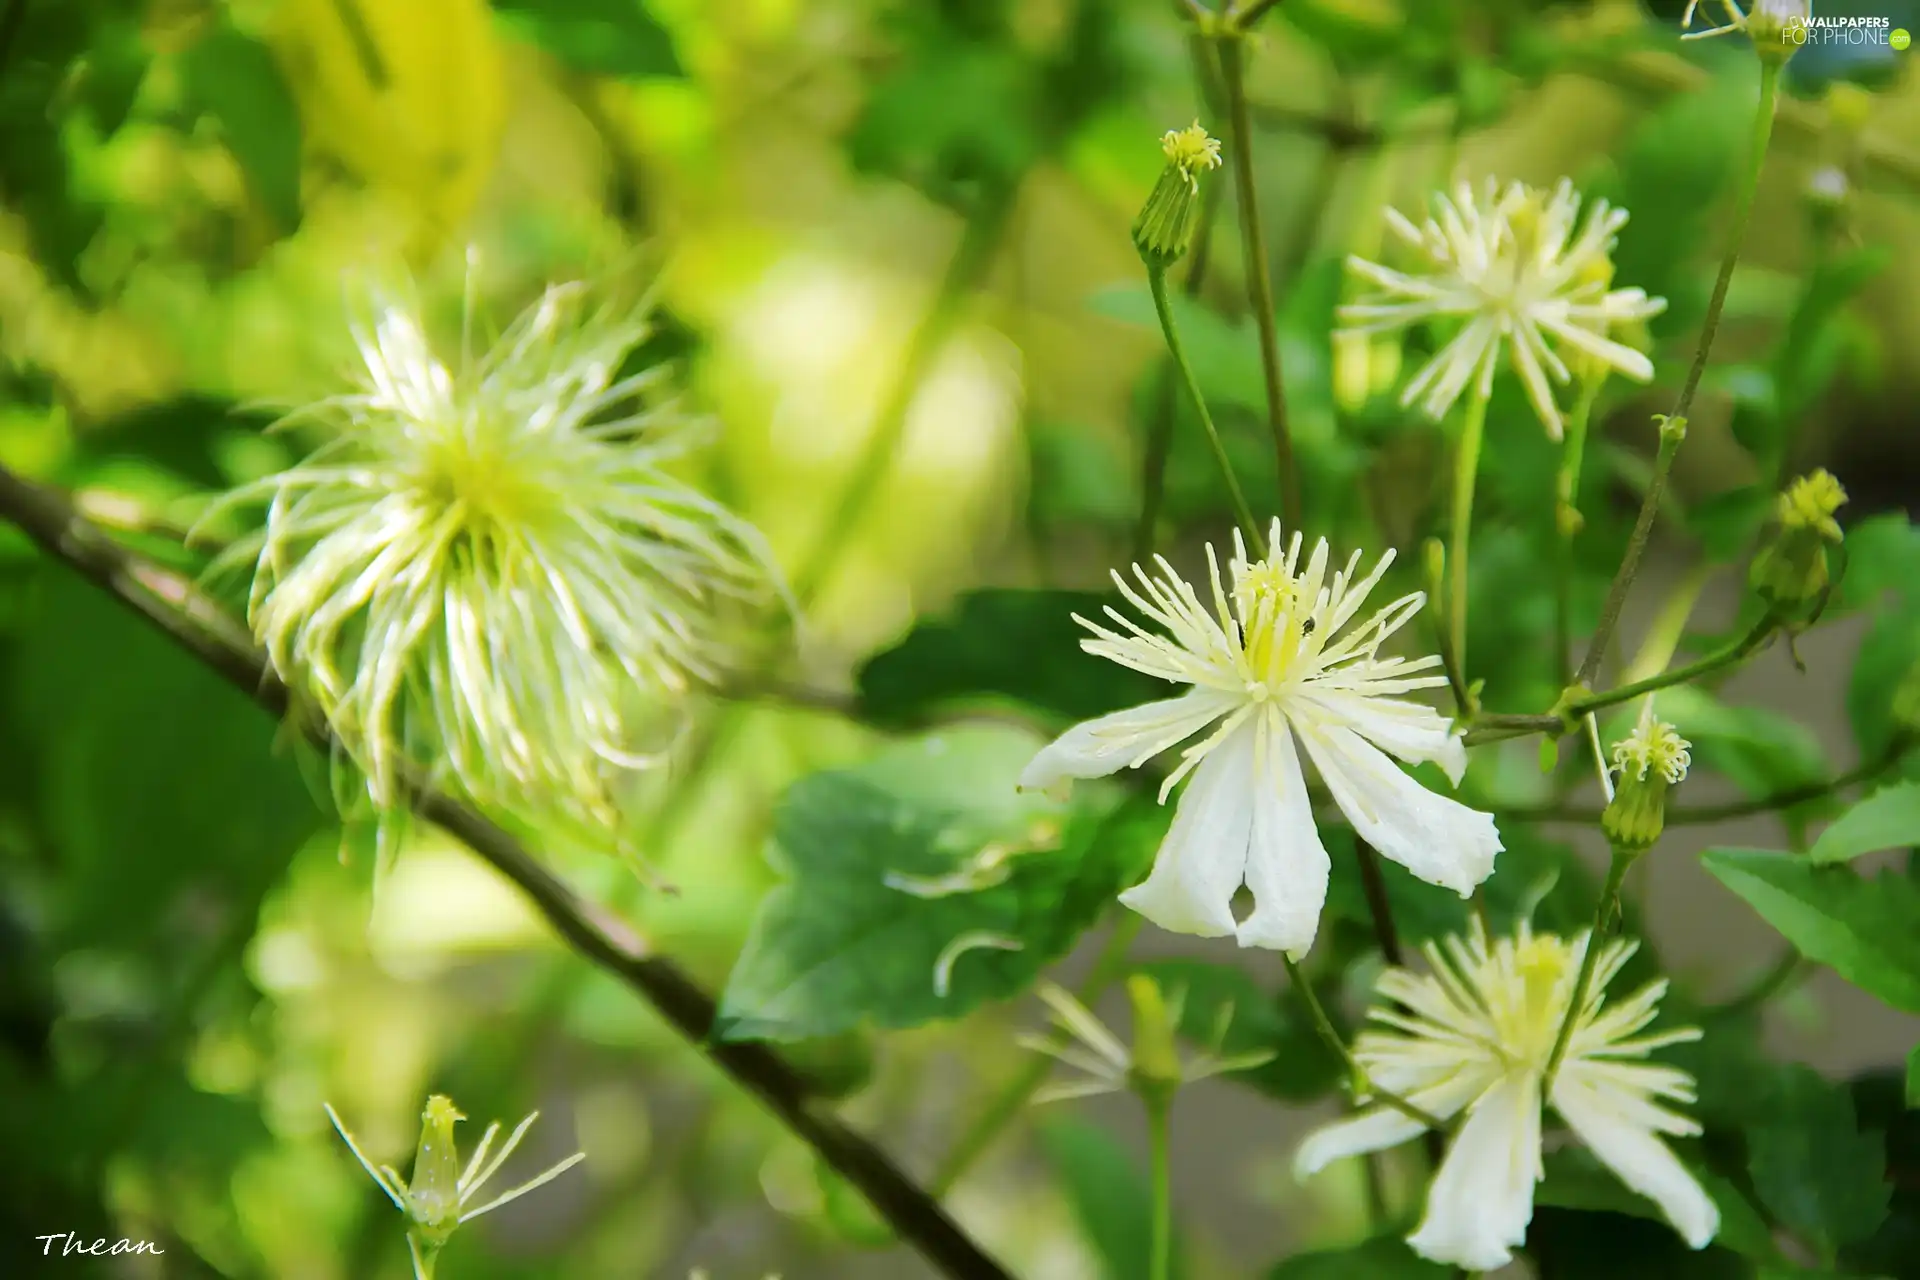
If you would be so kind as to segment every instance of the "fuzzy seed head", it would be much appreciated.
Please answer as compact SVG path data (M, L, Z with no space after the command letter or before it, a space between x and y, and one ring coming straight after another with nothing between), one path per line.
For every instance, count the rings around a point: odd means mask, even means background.
M217 508L264 504L265 526L222 560L228 567L252 562L249 622L279 676L321 709L373 805L385 815L405 808L411 778L422 777L490 810L602 832L613 824L608 783L621 771L651 764L640 723L669 724L689 687L717 678L727 656L717 637L719 614L777 595L770 559L756 530L669 472L694 441L686 422L661 403L665 369L623 370L623 361L653 332L645 308L596 302L584 284L550 287L484 355L450 364L435 351L416 306L383 293L354 333L361 365L352 390L289 415L327 428L331 438L301 464L232 493Z

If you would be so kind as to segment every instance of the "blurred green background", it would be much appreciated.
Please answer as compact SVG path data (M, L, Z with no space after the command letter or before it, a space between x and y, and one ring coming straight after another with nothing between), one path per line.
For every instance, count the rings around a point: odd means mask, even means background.
M350 360L353 287L406 269L436 308L457 307L469 268L496 324L544 283L644 259L662 269L663 355L684 362L691 401L722 425L703 480L767 532L787 572L824 584L777 685L842 692L860 663L980 584L1091 587L1134 546L1142 453L1166 385L1128 225L1160 169L1159 133L1196 117L1220 132L1173 4L1155 0L47 0L0 0L0 462L67 487L158 555L208 492L286 464L298 442L260 433L278 405L329 393ZM486 866L426 832L378 897L318 796L316 773L253 708L5 530L0 550L0 1267L85 1275L91 1263L42 1261L31 1237L56 1230L164 1242L164 1268L99 1274L363 1279L408 1274L398 1221L326 1125L329 1100L377 1157L406 1165L423 1096L451 1092L474 1122L544 1111L510 1177L585 1147L584 1167L455 1239L440 1268L449 1280L542 1276L911 1277L932 1273L879 1234L862 1205L631 996L569 954ZM1257 36L1250 65L1261 191L1312 533L1409 545L1429 513L1435 437L1392 406L1397 347L1335 351L1328 337L1346 251L1377 252L1383 201L1409 211L1455 168L1545 183L1565 175L1630 207L1619 280L1674 299L1661 366L1689 350L1751 95L1751 64L1736 40L1677 45L1677 4L1517 0L1288 0ZM1908 504L1920 474L1919 56L1803 55L1736 288L1718 376L1679 471L1685 501L1765 483L1740 415L1802 415L1790 462L1833 465L1864 512ZM835 712L768 699L708 704L680 758L631 796L633 836L677 893L647 892L613 859L555 854L556 866L718 990L772 876L762 857L771 803L798 776L869 756L881 735ZM1131 1277L1112 1219L1137 1191L1134 1120L1121 1106L1053 1115L1037 1140L1009 1141L955 1196L956 1211L1023 1277ZM1199 1275L1253 1276L1288 1248L1352 1235L1358 1188L1293 1186L1285 1171L1294 1119L1237 1086L1214 1085L1181 1121L1179 1202ZM1038 1019L1024 1000L949 1025L802 1045L798 1055L853 1094L846 1113L916 1172L930 1169L983 1097L1022 1065L1010 1033ZM1229 199L1189 327L1208 389L1261 511L1275 503L1259 370ZM1479 651L1512 654L1489 678L1516 708L1552 697L1523 642L1503 652L1500 620L1536 616L1492 535L1478 545ZM1736 910L1693 873L1649 911L1709 973L1749 975L1771 959L1757 930L1700 933L1700 912ZM1168 473L1163 544L1224 530L1213 464L1183 415ZM1644 464L1651 399L1623 396L1590 468L1597 509L1622 506ZM1817 317L1817 343L1775 352L1809 272L1863 246L1883 246ZM1844 1000L1818 1030L1825 1066L1860 1066L1908 1031ZM858 523L832 537L831 512L902 386L912 400ZM1843 200L1810 200L1823 168L1845 176ZM1854 5L1920 28L1920 4ZM1516 460L1492 491L1548 475ZM1835 82L1871 95L1830 103Z

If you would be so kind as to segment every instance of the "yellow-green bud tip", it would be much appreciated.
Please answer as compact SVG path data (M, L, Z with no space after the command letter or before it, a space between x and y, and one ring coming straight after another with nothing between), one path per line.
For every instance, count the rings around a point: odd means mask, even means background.
M1196 173L1218 167L1221 163L1221 143L1216 139L1212 138L1197 120L1185 130L1169 130L1162 137L1162 149L1168 162L1179 169L1189 181L1197 184Z
M1816 532L1828 541L1839 542L1843 532L1834 517L1838 509L1848 501L1845 489L1826 469L1819 469L1794 481L1779 497L1778 514L1782 528L1787 531L1808 530Z

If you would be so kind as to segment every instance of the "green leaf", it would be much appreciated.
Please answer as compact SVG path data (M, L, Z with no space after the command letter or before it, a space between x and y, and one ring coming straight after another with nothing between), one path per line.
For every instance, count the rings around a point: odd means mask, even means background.
M1839 600L1850 607L1869 606L1891 591L1910 603L1920 597L1920 528L1915 527L1904 512L1881 512L1846 528L1844 547L1846 572L1839 585Z
M225 24L219 24L181 56L181 72L187 97L196 111L213 119L245 173L257 198L283 231L292 231L299 224L301 204L301 135L298 111L273 56L264 44Z
M295 765L275 743L276 725L245 698L91 586L64 572L51 572L8 679L22 730L36 748L46 831L60 854L68 912L59 929L64 945L124 948L170 936L180 904L193 900L203 921L209 908L224 906L246 916L321 820Z
M936 735L897 748L860 769L811 775L791 787L776 812L773 841L787 880L765 898L723 995L717 1033L728 1039L795 1039L835 1034L866 1023L898 1029L956 1016L1023 990L1144 873L1168 819L1149 797L1115 804L1116 788L1082 787L1071 804L1016 791L1016 777L1039 743L1007 727L972 727Z
M1823 831L1808 854L1814 863L1824 865L1846 862L1868 853L1897 848L1908 848L1920 843L1920 782L1902 782L1885 787L1856 804Z
M1433 1280L1446 1280L1455 1274L1450 1268L1422 1259L1400 1238L1383 1236L1346 1249L1319 1251L1297 1255L1278 1264L1268 1275L1268 1280Z
M1266 1064L1226 1076L1275 1097L1291 1101L1305 1101L1322 1097L1344 1078L1344 1064L1321 1041L1302 1002L1298 1001L1291 983L1279 997L1264 989L1246 971L1226 965L1192 960L1166 960L1139 966L1137 971L1151 975L1164 992L1185 992L1179 1034L1202 1050L1224 1057L1271 1050L1275 1058Z
M1535 1204L1568 1209L1617 1213L1663 1223L1667 1222L1655 1202L1632 1191L1583 1147L1570 1147L1546 1155L1545 1176L1536 1193ZM1765 1220L1747 1198L1726 1179L1692 1164L1690 1170L1721 1210L1721 1224L1713 1243L1761 1263L1781 1259Z
M1031 519L1043 530L1085 524L1114 528L1129 527L1141 506L1132 465L1119 441L1093 427L1081 424L1043 419L1033 423L1028 433L1032 480L1028 502Z
M1846 867L1816 867L1804 858L1780 852L1718 847L1703 854L1703 865L1810 959L1834 968L1842 977L1899 1009L1920 1013L1920 883L1888 871L1870 882Z
M588 72L626 77L676 77L684 74L670 35L648 11L642 0L492 0L492 6L504 25L528 41L542 47L568 65Z
M1847 712L1861 758L1872 760L1888 749L1896 732L1893 707L1897 691L1920 662L1920 605L1905 604L1877 616L1857 649L1846 695Z
M1886 1217L1890 1193L1885 1177L1884 1142L1878 1133L1861 1132L1850 1095L1803 1066L1783 1071L1767 1117L1748 1132L1749 1170L1757 1194L1778 1220L1816 1247L1830 1265L1840 1247L1871 1236Z
M961 596L950 618L922 620L898 645L870 659L857 677L863 717L884 725L905 725L923 722L937 710L984 700L1007 699L1063 719L1078 720L1178 694L1176 687L1081 651L1079 643L1089 635L1072 615L1101 619L1103 607L1124 605L1116 595L1077 592L986 589Z
M1132 1156L1101 1128L1076 1120L1053 1120L1040 1127L1041 1146L1064 1187L1082 1231L1098 1255L1104 1280L1149 1280L1152 1205L1150 1183ZM1170 1261L1171 1274L1177 1278L1186 1272L1180 1237L1176 1229Z

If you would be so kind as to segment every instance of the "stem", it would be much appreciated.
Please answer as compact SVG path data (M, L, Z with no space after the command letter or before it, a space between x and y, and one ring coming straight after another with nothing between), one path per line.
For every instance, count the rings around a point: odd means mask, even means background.
M1165 470L1171 453L1178 392L1171 362L1163 370L1155 416L1150 428L1142 466L1142 505L1134 541L1134 561L1146 561L1153 549L1164 492ZM1211 259L1212 233L1221 202L1222 184L1214 181L1203 186L1201 211L1182 287L1183 296L1197 300L1203 289ZM1202 97L1206 99L1208 45L1197 36L1191 41L1197 79L1201 85Z
M1251 125L1244 85L1245 41L1235 35L1221 39L1220 60L1230 116L1229 141L1234 165L1236 194L1244 248L1249 300L1259 332L1269 423L1274 448L1283 522L1299 523L1302 507L1299 481L1288 424L1274 301L1272 295L1268 258L1255 189ZM1251 11L1255 16L1267 6L1257 3Z
M1389 965L1399 967L1403 962L1403 954L1392 915L1390 901L1377 850L1356 835L1354 845L1363 888L1382 955Z
M1246 31L1270 10L1276 7L1282 0L1252 0L1247 6L1232 15L1233 21L1239 30Z
M1236 515L1253 547L1265 546L1265 539L1239 484L1230 460L1184 351L1167 292L1164 268L1148 264L1147 273L1151 294L1169 352L1195 406L1217 462L1223 474Z
M1053 1069L1053 1060L1035 1054L1003 1091L990 1102L937 1169L929 1183L930 1194L943 1199L974 1164L986 1152L1014 1118L1021 1114ZM1090 973L1074 994L1083 1005L1091 1006L1124 966L1126 952L1141 928L1143 918L1128 910L1115 927Z
M1601 949L1601 941L1625 876L1634 859L1615 844L1604 886L1599 896L1594 917L1567 1010L1564 1015L1542 1078L1541 1095L1544 1100L1550 1098L1554 1076L1567 1050L1586 1003L1587 989Z
M802 609L814 600L842 546L851 538L874 493L884 479L892 463L922 381L955 326L965 302L991 262L1012 207L1016 187L1009 186L989 194L982 207L968 222L930 307L916 329L852 477L842 489L793 585L793 598Z
M1740 639L1691 663L1608 690L1572 699L1565 705L1570 714L1582 714L1628 701L1643 694L1692 680L1740 661L1762 645L1775 628L1773 614L1763 616L1747 634Z
M1447 560L1449 578L1447 620L1452 665L1457 672L1455 692L1461 719L1473 716L1475 709L1466 674L1469 548L1471 523L1478 466L1483 445L1487 400L1476 395L1468 400L1460 442L1456 453Z
M1331 1021L1308 980L1291 957L1282 951L1281 957L1290 979L1303 996L1319 1036L1341 1059L1368 1096L1398 1111L1428 1128L1439 1129L1445 1127L1438 1118L1397 1094L1380 1087L1371 1081L1363 1066L1353 1057L1349 1048Z
M1171 1272L1172 1232L1170 1130L1171 1097L1149 1101L1147 1105L1152 1174L1152 1217L1149 1280L1169 1280Z
M1570 417L1556 478L1555 541L1557 558L1555 592L1556 664L1562 685L1571 682L1572 613L1571 592L1574 576L1573 546L1580 524L1577 498L1585 445L1592 413L1604 381L1603 376L1587 379Z
M1611 584L1598 627L1573 682L1579 685L1592 684L1620 616L1628 592L1637 573L1674 460L1685 433L1685 420L1701 382L1718 328L1755 198L1775 118L1780 67L1776 62L1762 62L1759 100L1750 145L1747 169L1738 198L1728 244L1710 298L1696 352L1675 406L1663 426L1652 479L1643 501L1624 558Z
M560 937L583 957L634 990L729 1077L756 1097L823 1161L863 1193L883 1219L945 1275L962 1280L1011 1280L1005 1272L876 1146L812 1102L808 1079L765 1044L726 1042L715 1038L715 1000L671 960L655 955L620 922L558 878L510 834L482 814L418 782L410 797L417 814L455 837L516 885ZM272 672L263 655L222 628L209 627L194 615L218 609L187 579L126 550L76 513L66 496L0 468L0 516L18 527L45 551L115 598L278 720L299 722L292 693ZM330 734L310 719L302 727L322 750L338 749Z

